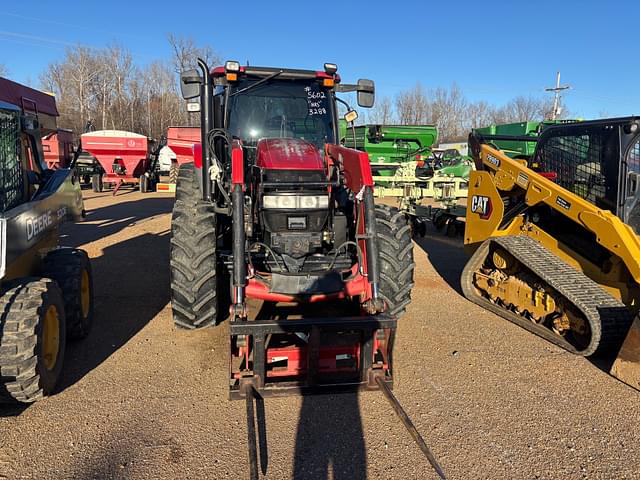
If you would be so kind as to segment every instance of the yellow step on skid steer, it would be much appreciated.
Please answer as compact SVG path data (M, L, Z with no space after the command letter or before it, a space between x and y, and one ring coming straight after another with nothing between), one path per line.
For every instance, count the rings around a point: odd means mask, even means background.
M478 170L471 172L464 243L472 255L463 272L461 282L465 296L479 305L574 353L586 356L609 356L613 361L610 373L636 389L640 389L640 236L640 117L627 117L563 124L546 128L538 139L535 153L530 161L512 159L488 143L501 138L472 134L469 141Z

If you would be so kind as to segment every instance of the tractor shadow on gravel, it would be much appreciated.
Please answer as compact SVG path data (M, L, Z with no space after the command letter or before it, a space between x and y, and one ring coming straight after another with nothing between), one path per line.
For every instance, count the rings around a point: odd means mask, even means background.
M297 427L295 445L293 478L297 480L313 479L362 480L367 479L367 459L362 422L357 392L311 396L303 396ZM256 318L280 320L284 321L288 318L318 317L321 308L321 316L343 316L357 313L357 306L338 302L334 304L329 302L321 306L314 304L292 306L264 303ZM257 400L256 405L256 415L258 435L258 445L261 471L266 474L268 459L266 425L262 400Z

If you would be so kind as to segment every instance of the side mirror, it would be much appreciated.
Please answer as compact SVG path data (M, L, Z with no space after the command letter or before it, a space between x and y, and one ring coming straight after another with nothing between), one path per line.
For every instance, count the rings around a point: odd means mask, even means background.
M353 110L349 110L344 116L344 120L348 123L352 123L353 122L358 118L358 114L357 111Z
M369 108L373 107L375 99L375 86L373 80L363 79L359 79L357 85L357 102L359 106L365 108Z
M187 100L198 97L200 94L200 85L202 82L202 78L197 70L193 69L194 70L190 70L182 72L180 77L181 83L181 91L183 98Z

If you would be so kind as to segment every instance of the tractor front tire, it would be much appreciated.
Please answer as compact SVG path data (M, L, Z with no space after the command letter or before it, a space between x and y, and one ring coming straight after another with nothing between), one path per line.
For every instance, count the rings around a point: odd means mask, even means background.
M97 192L102 192L103 190L103 184L102 175L100 174L93 174L91 178L92 191Z
M171 286L173 319L176 326L186 329L193 329L216 325L217 320L218 306L217 284L216 229L216 215L211 204L201 200L193 163L180 166L176 189L176 198L173 209L171 224Z
M404 313L411 300L411 293L414 283L414 272L415 264L413 260L413 245L411 237L411 227L405 215L396 208L384 205L376 205L375 209L377 242L380 273L379 292L387 307L387 313L399 317Z
M53 280L36 278L25 278L6 289L0 298L0 401L31 403L53 392L61 374L66 344L65 314L62 292Z
M171 164L169 172L169 183L173 184L177 183L180 166L177 162L172 161Z
M62 291L66 316L67 337L72 340L78 340L86 337L89 333L93 322L94 312L93 283L91 265L88 255L85 251L73 248L61 248L49 252L45 258L43 275L55 281L60 287Z

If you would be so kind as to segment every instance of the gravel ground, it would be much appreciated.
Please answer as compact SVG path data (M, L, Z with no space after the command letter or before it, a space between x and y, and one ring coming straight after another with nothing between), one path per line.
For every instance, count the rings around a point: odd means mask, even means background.
M87 340L69 346L59 394L24 409L0 405L0 479L193 479L247 478L245 403L227 401L227 324L200 332L176 331L172 326L169 299L168 251L172 197L165 194L142 194L123 191L116 196L85 192L88 221L66 229L65 244L85 247L93 260L96 296L96 326ZM410 309L400 322L395 354L396 380L394 391L451 479L579 479L640 479L640 395L582 358L575 357L466 301L459 293L458 277L466 258L459 242L433 234L415 244L416 284ZM266 479L427 479L436 477L380 392L265 400L267 445Z

